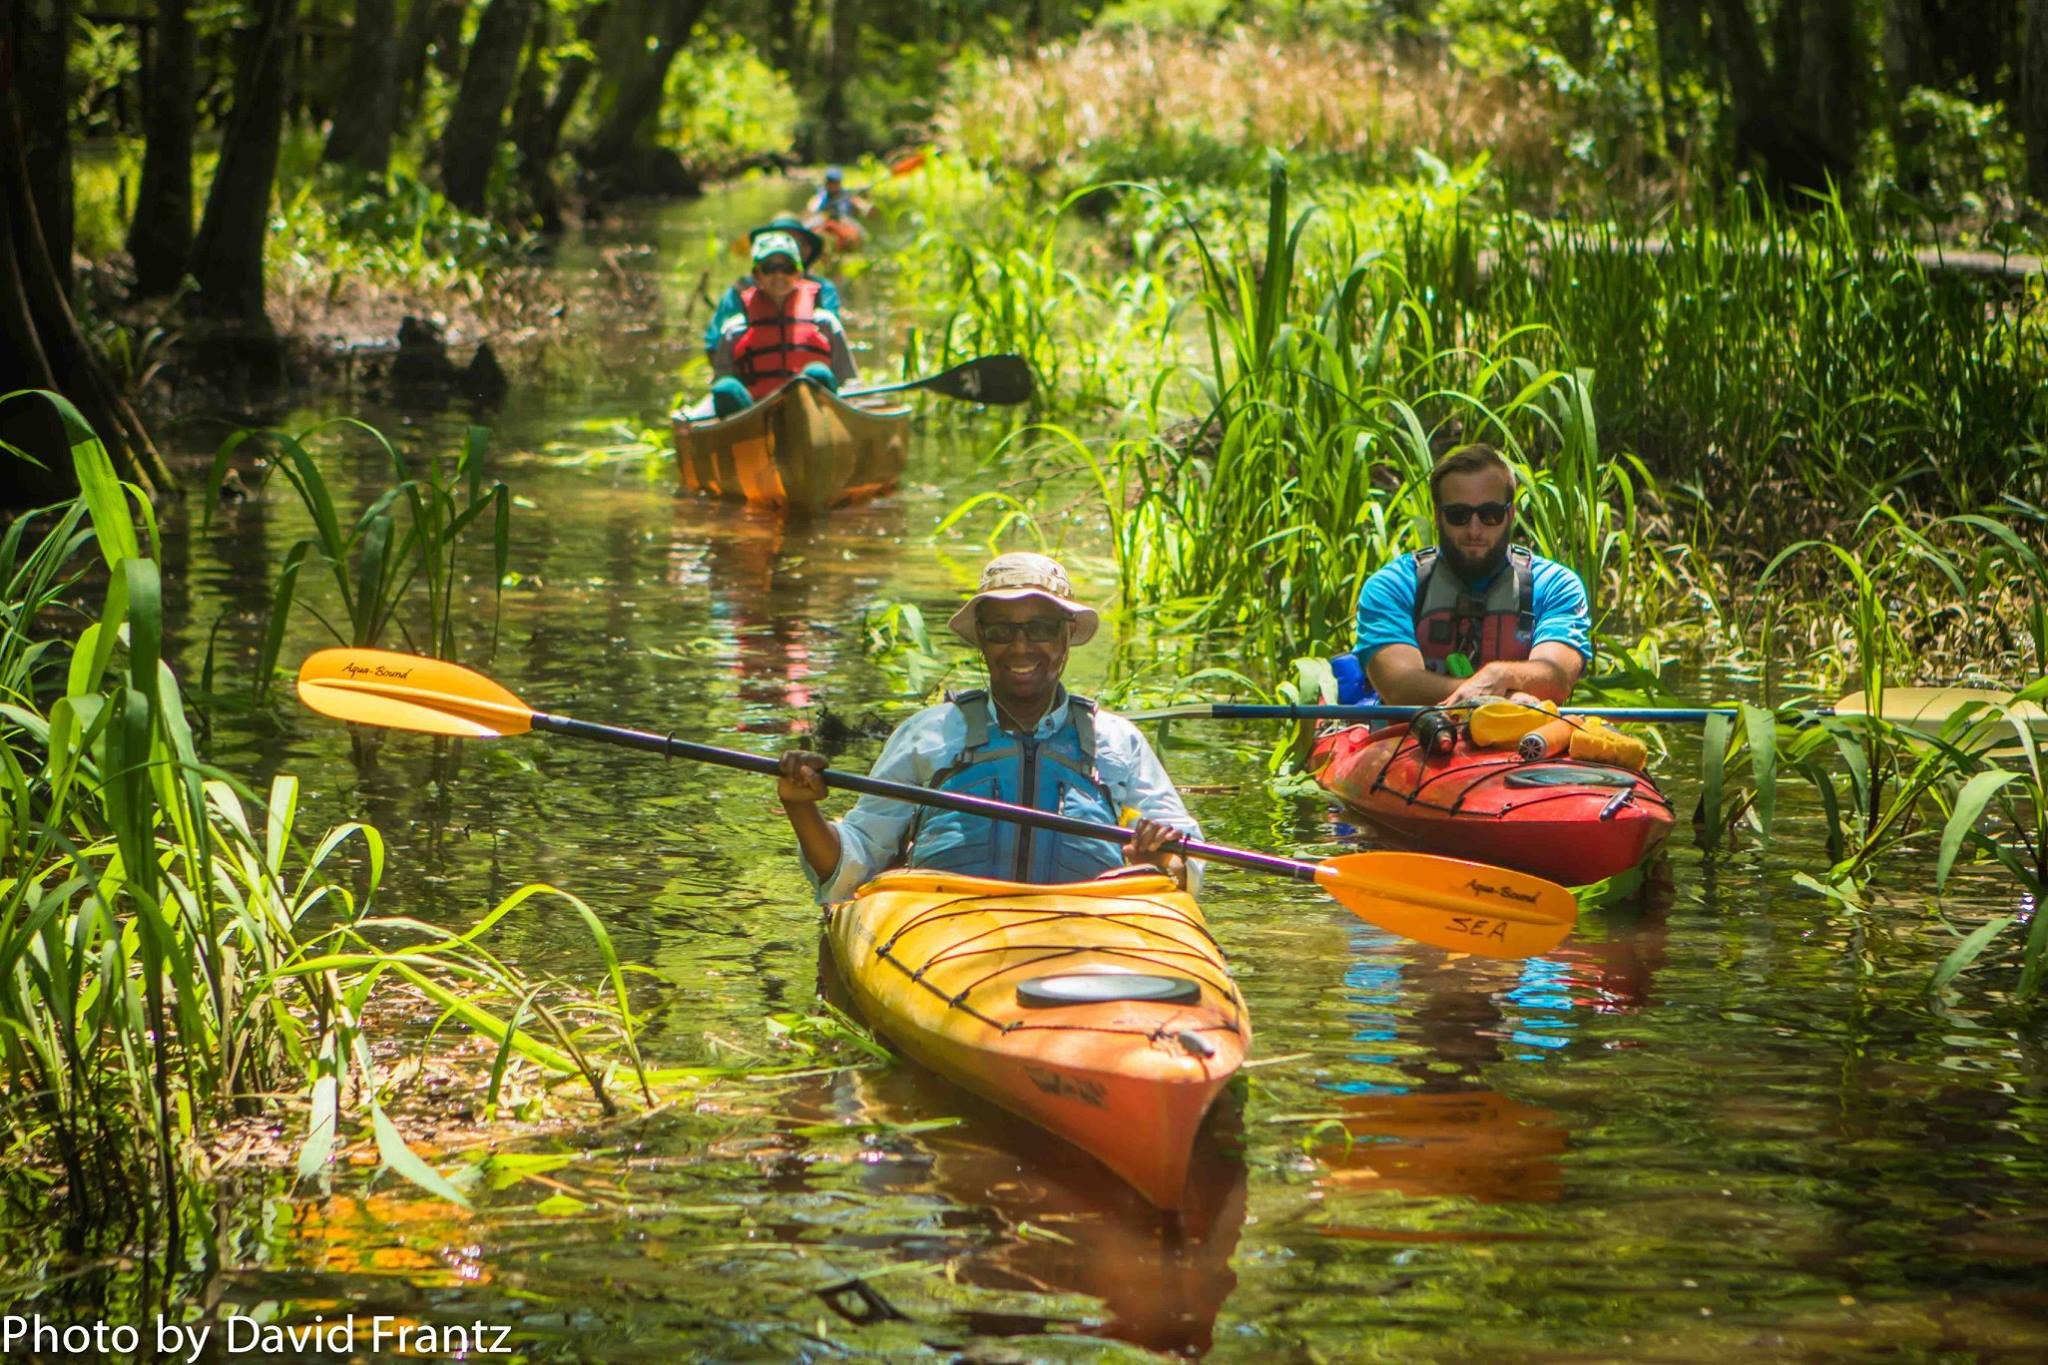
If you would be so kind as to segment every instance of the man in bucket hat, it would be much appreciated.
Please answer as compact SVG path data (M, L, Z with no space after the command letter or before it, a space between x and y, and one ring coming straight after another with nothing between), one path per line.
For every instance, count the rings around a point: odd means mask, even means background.
M1137 811L1136 840L1129 845L1056 833L864 795L842 820L824 820L816 804L826 796L824 756L794 748L783 753L778 791L821 903L844 900L875 874L899 864L1043 885L1086 880L1134 866L1158 868L1189 886L1192 868L1169 846L1175 838L1201 836L1160 761L1136 726L1066 689L1061 682L1070 647L1091 640L1100 624L1096 610L1076 600L1063 566L1043 555L1013 552L988 563L978 590L948 623L957 634L982 650L989 687L956 694L901 723L870 772L878 778L982 796L1103 823L1118 824L1126 808Z

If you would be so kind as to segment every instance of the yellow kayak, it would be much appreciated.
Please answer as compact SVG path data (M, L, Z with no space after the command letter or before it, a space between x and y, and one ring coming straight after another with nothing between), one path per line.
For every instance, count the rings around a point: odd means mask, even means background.
M1091 1153L1162 1209L1180 1208L1195 1136L1214 1098L1243 1062L1251 1032L1244 1002L1193 898L1164 875L1137 874L1076 884L1033 886L941 873L901 870L883 874L828 911L827 938L846 985L867 1022L917 1062Z

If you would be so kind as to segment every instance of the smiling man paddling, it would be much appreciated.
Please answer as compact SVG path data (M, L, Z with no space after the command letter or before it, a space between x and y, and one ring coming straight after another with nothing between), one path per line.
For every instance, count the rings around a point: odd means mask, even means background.
M1353 655L1336 661L1342 702L1368 700L1367 680L1384 703L1399 705L1459 703L1490 694L1528 701L1566 701L1592 656L1586 587L1572 570L1514 544L1516 479L1512 466L1491 446L1474 444L1452 451L1437 462L1430 478L1438 545L1397 558L1373 573L1361 591L1357 615L1357 644Z
M1039 884L1079 881L1115 873L1128 866L1156 867L1189 885L1190 867L1167 846L1178 835L1201 836L1158 758L1135 726L1067 690L1060 681L1070 646L1084 644L1097 632L1098 613L1075 600L1065 569L1045 555L1001 555L985 568L979 590L950 620L952 630L981 649L990 686L951 696L908 719L890 736L871 776L981 796L1114 825L1127 807L1137 810L1136 840L1122 847L1105 840L1076 838L867 795L838 822L822 817L824 756L798 749L784 752L778 792L822 904L848 899L863 882L888 867L904 865Z

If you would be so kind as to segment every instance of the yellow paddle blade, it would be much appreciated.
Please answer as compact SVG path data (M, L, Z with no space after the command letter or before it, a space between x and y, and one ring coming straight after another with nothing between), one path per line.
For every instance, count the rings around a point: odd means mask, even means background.
M1571 890L1542 878L1482 864L1418 853L1362 852L1325 860L1317 865L1317 879L1335 899L1363 919L1388 931L1450 950L1503 958L1527 958L1554 950L1577 921L1578 904Z
M455 664L429 658L376 649L338 648L319 651L304 660L297 680L300 700L315 712L346 721L457 737L488 738L521 734L530 730L533 712L512 693L486 677Z
M1887 721L1937 735L1946 721L1966 705L1979 702L1989 710L1986 719L1997 719L1999 707L2004 707L2006 724L1986 737L1986 743L2010 742L2013 726L2024 725L2035 737L2048 740L2048 712L2034 702L2015 703L2013 692L1961 687L1931 688L1886 688L1881 695L1881 714ZM1859 690L1842 698L1833 709L1838 716L1872 715L1867 695Z

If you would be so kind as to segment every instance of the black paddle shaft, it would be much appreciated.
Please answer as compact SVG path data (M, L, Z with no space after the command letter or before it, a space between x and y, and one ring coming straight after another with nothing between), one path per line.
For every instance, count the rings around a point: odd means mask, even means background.
M934 376L845 392L838 396L845 400L916 390L931 391L948 397L994 405L1014 405L1029 401L1034 391L1034 379L1027 361L1019 355L1001 354L968 360Z
M1059 833L1126 844L1135 838L1134 831L972 796L828 769L820 774L828 787L1012 822ZM534 711L531 728L779 778L781 773L778 759L642 731L605 725ZM1175 852L1307 882L1316 882L1316 864L1182 838L1171 845Z

